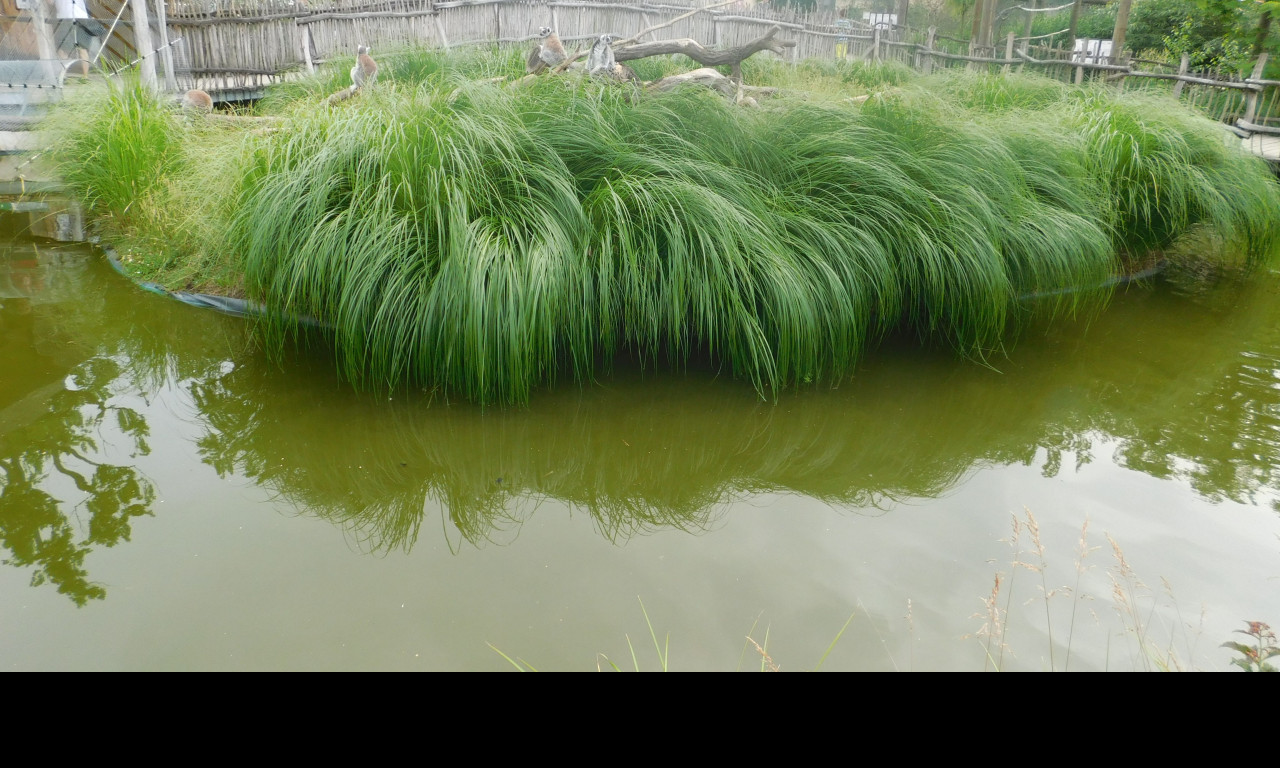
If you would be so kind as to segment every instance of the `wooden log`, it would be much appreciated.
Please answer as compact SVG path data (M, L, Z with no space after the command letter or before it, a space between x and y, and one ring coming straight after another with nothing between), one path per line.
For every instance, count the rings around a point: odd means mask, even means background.
M1252 133L1256 133L1270 135L1280 135L1280 127L1256 124L1242 118L1236 120L1235 125L1242 130Z
M346 100L351 98L358 93L359 89L345 88L332 94L324 100L325 105L332 105Z
M740 46L723 50L707 49L696 41L686 38L635 44L614 48L615 60L626 61L661 55L682 54L707 67L726 66L738 66L742 61L756 53L766 50L780 55L797 45L795 41L775 39L775 35L782 30L776 24L763 36Z
M762 88L746 86L712 68L701 68L693 71L666 77L645 85L645 90L654 91L669 91L682 86L691 84L706 87L734 100L739 106L758 107L758 101L750 94L763 95L771 95L776 92L777 88Z
M728 96L733 96L737 90L737 85L732 79L711 68L701 68L685 73L665 77L646 86L646 90L657 91L668 91L687 84L693 84L706 87Z

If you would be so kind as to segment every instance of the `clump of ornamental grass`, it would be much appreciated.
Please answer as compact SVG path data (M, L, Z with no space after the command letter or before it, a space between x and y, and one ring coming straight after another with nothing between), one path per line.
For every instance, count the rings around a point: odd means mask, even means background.
M971 73L960 70L946 70L925 79L929 91L945 93L947 99L967 109L1001 113L1010 110L1028 110L1045 109L1064 100L1074 87L1036 73L1021 74L1014 76L991 73Z
M742 62L743 81L749 85L779 88L812 101L841 100L886 90L917 81L920 76L907 65L896 61L864 61L820 59L805 60L794 64L774 56L754 56Z
M1215 123L1179 107L1170 98L1147 94L1119 94L1101 89L1080 94L1066 104L1063 112L1069 126L1082 137L1089 176L1102 186L1112 213L1109 223L1116 251L1133 254L1166 249L1195 229L1207 228L1254 266L1273 255L1280 235L1280 220L1274 214L1280 204L1280 190L1264 164L1242 152Z
M450 80L477 80L517 78L525 74L528 49L518 46L502 45L498 46L468 46L448 50L398 46L373 50L372 54L378 65L376 81L366 92L390 84L412 87L428 83L438 84ZM352 85L350 71L357 59L353 49L348 55L335 57L333 65L322 68L310 77L291 79L273 86L255 106L256 114L274 115L300 108L314 110L316 103Z
M133 275L178 287L205 287L222 292L236 292L240 279L238 264L226 254L225 232L235 200L227 193L235 188L241 174L240 152L244 139L239 128L183 112L174 99L156 95L133 79L107 81L98 92L79 92L46 121L57 171L89 209L98 230L120 254Z
M860 111L799 104L785 111L743 112L710 93L689 91L635 101L628 91L602 84L545 80L515 91L457 80L440 88L371 92L359 108L297 119L284 142L263 141L235 231L250 286L274 307L331 321L344 372L367 383L389 384L405 378L440 385L480 399L521 400L567 365L581 379L625 349L647 364L683 364L691 354L707 352L764 394L794 381L832 380L847 374L870 339L900 323L979 355L1016 320L1018 296L1103 279L1115 269L1103 237L1062 236L1089 222L1043 205L995 136L955 130L929 114L885 107Z
M1273 213L1280 194L1262 165L1223 143L1217 129L1171 102L1051 84L1041 79L951 75L878 91L863 104L793 95L766 100L764 109L745 109L703 88L641 94L629 85L564 75L511 84L481 76L518 76L523 50L458 56L432 52L385 56L377 85L335 105L316 105L345 84L341 72L293 86L276 102L274 122L214 141L222 170L215 174L175 152L111 166L119 178L82 178L77 184L106 212L135 203L120 191L168 189L155 200L166 205L212 194L210 205L178 205L201 220L180 226L212 237L243 273L246 290L278 313L260 326L269 347L282 352L306 322L321 321L342 372L359 386L379 388L411 383L486 401L518 402L564 375L587 381L625 354L650 367L678 367L707 358L769 398L788 385L840 381L884 334L901 330L976 358L990 356L1031 315L1075 315L1100 309L1119 274L1189 235L1243 250L1254 264L1273 252L1280 235ZM198 135L153 99L114 90L93 125L75 132L68 157L90 160L111 141L194 144ZM161 231L174 220L160 217L145 226Z
M893 96L872 99L860 109L801 103L750 112L699 89L634 99L632 91L606 83L546 78L517 89L447 77L410 89L380 86L351 108L295 118L294 125L259 142L234 231L251 289L283 312L328 321L344 373L363 384L382 386L408 379L485 400L520 401L565 370L583 380L625 350L647 365L683 365L695 354L707 354L765 394L795 382L840 379L881 334L899 326L981 358L1034 309L1070 314L1099 305L1106 292L1072 289L1104 285L1119 269L1117 242L1146 251L1205 218L1221 229L1243 218L1216 205L1225 195L1209 173L1178 172L1177 162L1227 161L1226 153L1193 155L1173 119L1147 128L1084 100L1071 105L1089 130L1067 148L1075 160L1053 159L1005 136L1037 121L1037 110L1020 110L1005 123L964 118L964 105ZM1245 220L1245 239L1275 240L1261 218ZM1140 144L1128 160L1106 152L1129 136ZM1139 198L1143 178L1165 189ZM279 339L292 330L285 324L267 329Z
M75 101L59 110L57 119L46 122L55 151L53 156L58 176L71 187L93 216L127 217L136 202L150 192L176 170L181 132L177 116L161 96L132 82L107 79L101 87L91 92L78 92Z

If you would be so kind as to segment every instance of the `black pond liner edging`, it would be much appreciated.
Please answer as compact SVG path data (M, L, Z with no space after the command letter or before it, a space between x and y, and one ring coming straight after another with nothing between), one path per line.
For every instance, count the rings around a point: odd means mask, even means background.
M1151 278L1160 275L1168 266L1168 259L1161 258L1151 266L1134 273L1115 276L1092 286L1063 288L1047 291L1035 292L1024 294L1018 297L1018 301L1026 301L1048 297L1068 294L1086 290L1098 290L1119 287Z
M169 290L158 283L136 279L126 271L112 247L99 243L98 247L106 254L109 262L116 271L144 290L171 298L195 307L212 309L231 315L243 317L258 317L272 315L271 310L260 303L249 300L213 295ZM1021 295L1017 300L1025 301L1072 293L1084 290L1098 290L1116 287L1157 276L1167 267L1167 260L1161 259L1153 265L1136 273L1115 276L1093 286L1064 288ZM314 318L300 318L303 324L320 328L332 327Z
M171 291L158 283L137 279L124 268L112 246L98 243L97 247L105 253L112 268L140 288L146 291L171 298L193 307L212 309L227 314L240 317L259 317L273 315L272 311L260 303L249 300L215 295L177 291ZM314 318L304 317L300 321L306 325L321 328L330 327Z

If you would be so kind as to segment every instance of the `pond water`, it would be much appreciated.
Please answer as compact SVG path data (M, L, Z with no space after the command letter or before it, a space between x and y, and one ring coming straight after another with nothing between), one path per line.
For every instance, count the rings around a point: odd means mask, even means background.
M1233 669L1225 642L1250 619L1280 625L1280 284L1275 275L1178 277L1121 292L1101 317L1031 331L987 366L907 345L885 344L843 386L786 393L775 403L763 402L745 385L704 370L662 375L622 370L589 386L564 385L538 393L526 408L484 408L423 393L364 395L343 385L324 356L273 362L254 346L248 321L139 290L88 247L15 241L0 248L0 670L515 670L507 655L540 670L659 669L656 635L673 670L973 670Z

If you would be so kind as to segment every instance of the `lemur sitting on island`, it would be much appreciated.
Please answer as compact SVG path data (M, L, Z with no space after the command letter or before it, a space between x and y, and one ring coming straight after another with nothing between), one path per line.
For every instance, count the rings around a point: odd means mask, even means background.
M531 74L538 74L547 69L557 67L567 59L567 54L560 40L550 27L540 27L539 36L544 39L539 46L531 51L527 59L527 71Z

